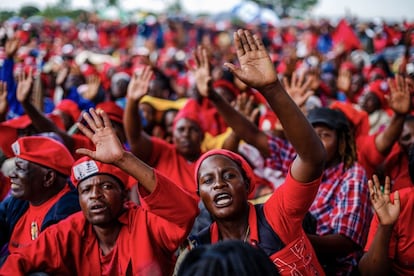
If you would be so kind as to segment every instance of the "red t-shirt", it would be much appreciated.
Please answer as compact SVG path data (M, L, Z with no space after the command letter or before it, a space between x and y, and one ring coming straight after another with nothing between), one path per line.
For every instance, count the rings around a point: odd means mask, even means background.
M399 190L400 198L400 204L401 208L399 217L397 221L394 225L389 247L388 257L393 260L392 265L393 274L398 275L414 275L414 218L414 187L412 187ZM372 220L368 236L368 240L365 247L365 251L368 251L373 242L379 222L376 214ZM393 193L390 198L393 202Z
M153 167L162 173L167 176L175 183L187 191L198 201L199 199L197 192L197 186L194 182L195 162L191 162L187 160L181 155L177 151L175 146L161 139L153 137L151 138L152 144L152 152L151 157L149 161L149 165Z
M271 256L269 256L281 275L326 275L319 263L313 248L302 227L302 222L305 215L313 201L318 190L321 178L309 183L301 183L293 179L289 172L285 181L264 204L264 212L266 220L285 245L285 247ZM257 227L257 215L254 207L250 204L249 216L250 238L250 242L254 245L259 243L259 233ZM214 221L210 228L211 238L211 243L215 243L219 241L219 234L217 225Z
M402 149L398 144L395 144L392 150L388 156L385 161L385 167L384 165L385 173L391 178L392 184L392 191L398 190L409 187L414 187L410 177L409 172L408 156Z
M35 206L30 204L28 209L17 222L10 237L9 248L10 253L13 253L17 248L22 247L28 244L37 238L41 231L41 227L44 219L50 208L65 194L69 191L69 187L67 184L60 192L39 206Z

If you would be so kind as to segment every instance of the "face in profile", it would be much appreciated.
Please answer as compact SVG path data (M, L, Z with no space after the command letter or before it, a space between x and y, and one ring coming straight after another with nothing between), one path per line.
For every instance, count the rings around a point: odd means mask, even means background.
M19 199L31 201L41 197L43 191L44 177L48 169L42 166L32 162L16 157L15 162L15 168L10 175L11 185L10 191L12 196Z
M103 175L96 175L86 179L79 183L78 187L79 199L80 205L86 219L93 225L104 227L112 226L124 209L123 205L126 199L126 195L125 191L113 176L101 174Z
M198 173L198 180L200 197L210 214L216 219L229 219L238 217L247 210L248 206L247 200L248 198L248 184L242 173L241 168L238 164L228 157L223 155L213 155L206 158L200 165Z
M403 129L399 138L399 143L403 150L408 153L410 148L414 145L414 118L411 119L404 122Z

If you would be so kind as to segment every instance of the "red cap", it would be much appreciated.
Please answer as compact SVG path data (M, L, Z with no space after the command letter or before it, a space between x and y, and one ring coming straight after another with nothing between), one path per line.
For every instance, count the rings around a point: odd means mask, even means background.
M18 138L18 134L16 129L11 127L5 126L1 124L0 125L0 134L1 132L0 141L0 147L6 157L9 158L14 156L14 154L11 148L11 144Z
M77 104L73 101L69 99L64 99L60 101L60 103L54 108L57 110L59 110L69 115L75 122L78 120L81 113L81 112Z
M17 129L23 129L27 127L31 124L31 120L29 116L27 115L23 115L16 118L10 119L1 123L2 126L6 126Z
M205 127L203 122L200 116L200 110L201 108L199 104L193 99L189 99L184 106L176 115L173 122L173 126L174 130L178 121L184 118L192 121L198 125L204 133Z
M28 161L36 163L41 165L55 170L65 175L70 175L70 171L74 160L71 154L67 148L61 143L51 138L39 136L30 136L26 137L22 137L12 144L12 148L15 156Z
M389 93L389 87L387 82L383 80L376 80L372 82L371 82L366 89L366 91L373 93L379 98L382 107L385 107L387 103L385 97L385 95Z
M118 123L123 124L123 116L124 110L114 102L112 101L107 101L100 103L96 106L96 110L100 109L104 111L108 115L109 119Z
M124 187L130 187L129 183L131 182L132 177L125 172L119 168L113 165L104 163L94 160L87 156L86 156L77 160L74 164L72 168L71 175L71 180L75 187L78 187L79 183L93 176L103 174L109 175L119 180L120 184L124 185Z
M222 149L215 149L207 152L202 155L197 161L195 167L195 183L197 183L197 187L199 186L198 177L199 169L203 161L209 157L213 155L221 155L225 156L229 158L241 166L242 169L246 175L250 183L249 184L248 194L252 193L254 190L256 185L256 181L257 179L251 167L245 159L241 156L240 155L228 150Z
M217 80L213 83L213 87L215 88L219 88L218 87L226 89L229 91L236 97L240 94L240 92L237 88L232 82L222 79L218 80Z

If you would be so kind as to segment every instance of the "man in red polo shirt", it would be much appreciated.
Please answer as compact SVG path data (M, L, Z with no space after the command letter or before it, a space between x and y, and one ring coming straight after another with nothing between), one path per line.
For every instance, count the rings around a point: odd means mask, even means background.
M4 247L1 256L5 256L16 251L37 239L40 233L51 225L80 210L77 193L73 186L68 182L71 168L74 161L70 153L62 143L48 137L38 136L20 137L12 146L15 157L15 168L10 177L11 181L10 194L0 205L0 247Z
M129 152L124 150L116 134L106 113L102 110L91 110L91 115L85 113L84 117L90 128L79 125L80 130L95 143L96 151L78 148L77 153L87 155L74 163L71 177L78 190L82 212L72 216L44 232L34 243L24 249L10 255L0 271L0 275L24 275L31 271L41 271L55 275L171 275L175 259L174 253L188 234L197 214L197 202L186 192L156 170L148 166ZM126 203L126 184L130 175L139 180L141 200L145 202L145 207ZM169 198L177 198L178 204Z

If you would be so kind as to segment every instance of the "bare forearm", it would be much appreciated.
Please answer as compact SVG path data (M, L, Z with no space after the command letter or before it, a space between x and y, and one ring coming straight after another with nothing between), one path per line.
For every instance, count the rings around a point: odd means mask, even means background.
M149 166L145 163L139 159L133 154L129 152L124 151L122 158L115 163L115 165L139 181L139 182L148 192L152 192L155 188L156 184L156 179L155 174L152 167Z
M67 148L72 152L74 147L73 140L66 132L57 127L55 123L48 118L33 105L29 102L23 102L22 105L26 113L30 118L35 129L39 132L54 132L58 134L63 140Z
M214 91L209 92L209 100L212 101L215 106L228 125L232 128L236 135L248 143L256 147L262 152L268 153L267 142L267 138L265 134L259 130L257 126L236 110L219 95Z
M394 144L398 139L403 127L405 116L406 115L400 114L395 114L392 118L390 124L386 127L384 131L377 135L376 139L375 140L375 144L377 149L381 154L385 156L386 155L390 152Z
M368 251L364 255L360 261L359 266L359 270L362 275L389 275L391 270L391 261L388 256L389 244L391 238L392 230L392 226L383 226L379 225L373 241Z
M261 92L267 100L271 107L278 117L282 125L286 137L293 146L301 159L305 162L312 163L322 168L326 153L324 148L319 138L316 134L313 128L299 108L287 93L279 82L276 82L271 85L264 88Z

